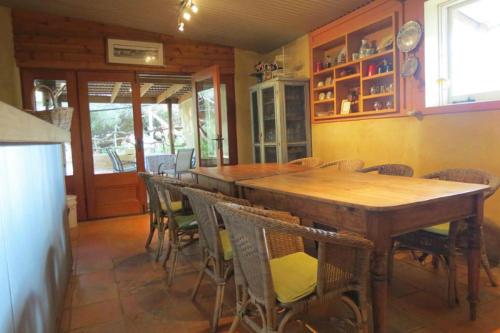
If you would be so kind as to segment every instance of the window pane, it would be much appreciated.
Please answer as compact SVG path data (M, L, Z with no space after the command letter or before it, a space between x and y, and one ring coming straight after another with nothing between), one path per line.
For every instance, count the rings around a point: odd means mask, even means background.
M57 105L61 107L68 107L67 84L66 80L34 80L34 86L38 86L42 85L46 86L51 89L54 95ZM52 110L54 106L50 96L46 90L39 89L35 93L35 110L40 111ZM73 164L71 144L69 143L64 143L65 159L65 176L73 176Z
M305 97L305 91L303 86L285 85L285 104L287 139L288 143L294 143L306 141Z
M226 85L222 83L220 87L220 107L221 113L222 133L223 142L222 140L223 158L223 164L229 164L229 138L228 127L227 108L227 104Z
M135 141L133 115L131 89L131 84L128 82L88 82L89 98L89 104L93 153L94 174L98 174L136 171Z
M275 109L274 88L270 87L262 90L263 115L264 132L263 133L265 143L272 143L276 142L276 120Z
M207 79L207 80L196 82L197 87L198 118L200 149L200 166L206 167L213 166L217 166L217 114L215 107L214 85L211 79Z
M491 14L499 12L492 9L495 8L500 9L498 1L482 0L475 1L465 1L455 6L450 7L448 11L449 27L449 48L448 52L449 68L450 102L462 102L499 99L500 82L497 78L500 73L500 67L495 65L500 51L500 44L496 41L500 40L500 18ZM479 57L480 61L475 61Z

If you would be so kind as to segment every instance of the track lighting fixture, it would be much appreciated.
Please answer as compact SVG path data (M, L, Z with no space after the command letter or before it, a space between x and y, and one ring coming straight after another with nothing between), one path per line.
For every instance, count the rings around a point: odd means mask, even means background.
M194 14L198 13L199 9L193 2L192 0L181 0L180 3L179 13L178 18L178 30L182 32L184 31L184 28L185 22L190 21L192 17L192 14Z

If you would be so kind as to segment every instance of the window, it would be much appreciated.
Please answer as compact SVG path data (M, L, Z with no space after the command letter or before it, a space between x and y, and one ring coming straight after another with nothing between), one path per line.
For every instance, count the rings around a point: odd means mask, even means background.
M66 80L40 80L38 79L33 82L34 87L44 85L52 90L58 106L63 107L68 107L68 103L67 84ZM54 107L53 102L48 94L46 90L36 90L34 98L34 110L41 111L52 110ZM69 143L64 143L65 159L65 176L73 176L73 164L71 144Z
M500 54L500 17L498 13L500 9L500 1L496 0L429 0L425 2L426 80L426 106L434 106L500 100L500 68L496 60Z

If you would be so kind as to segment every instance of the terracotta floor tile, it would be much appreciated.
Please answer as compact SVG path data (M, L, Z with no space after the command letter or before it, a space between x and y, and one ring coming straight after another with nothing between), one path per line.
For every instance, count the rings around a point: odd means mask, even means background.
M126 296L121 296L121 301L125 315L130 316L139 314L145 312L155 315L159 315L159 314L170 302L169 296L166 291L160 290L145 290Z
M72 333L119 333L126 332L127 328L126 322L124 320L120 320L120 321L105 323L86 327L70 331ZM147 332L142 332L145 333Z
M77 274L85 274L94 272L99 271L109 270L113 268L113 261L109 258L102 257L95 255L85 257L78 257L76 271Z
M96 303L79 307L72 308L71 317L71 329L75 329L105 323L117 321L122 319L122 312L119 300L112 300L99 303Z
M166 282L169 271L162 268L163 256L158 263L155 259L157 241L156 234L149 249L145 249L144 245L149 229L149 217L145 215L118 218L82 223L72 233L72 245L74 249L75 270L71 282L70 294L65 297L66 308L64 321L74 332L105 333L109 332L144 333L208 333L214 304L215 286L209 278L205 277L195 302L190 302L190 295L199 270L200 258L198 244L194 243L180 252L173 286L167 287ZM490 288L485 273L481 271L481 299L477 322L468 321L468 305L466 301L467 283L466 260L462 258L458 260L458 283L461 305L450 310L446 303L447 278L443 267L437 270L433 269L428 260L424 266L412 260L407 251L399 251L396 256L393 282L390 287L389 310L389 333L495 332L500 329L500 317L497 312L500 307L500 288ZM235 292L234 281L230 280L226 287L225 304L218 332L227 332L234 315ZM297 326L287 327L286 333L299 332ZM97 303L69 308L69 305L86 304L88 301ZM494 268L495 273L500 279L500 268ZM248 333L242 325L237 332ZM110 296L114 299L100 302ZM325 332L333 332L329 327Z
M65 309L67 310L64 310L60 319L59 328L59 332L65 332L69 331L70 327L71 316L71 312L69 309Z
M112 283L100 284L87 285L83 285L76 286L74 292L72 300L72 306L76 307L80 306L119 298L118 297L118 287L113 281Z

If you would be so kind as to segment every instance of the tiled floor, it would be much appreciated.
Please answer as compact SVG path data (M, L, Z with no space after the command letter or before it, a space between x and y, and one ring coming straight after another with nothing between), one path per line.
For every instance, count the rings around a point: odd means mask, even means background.
M165 282L166 274L160 263L154 262L154 250L156 243L152 244L152 250L146 251L144 245L148 229L148 216L135 216L83 223L71 231L74 260L74 273L66 296L65 307L61 323L61 332L95 333L114 332L138 333L175 332L208 332L209 322L215 289L209 280L202 284L197 301L192 303L189 297L197 272L199 262L196 244L185 249L179 259L177 273L172 287L168 289ZM390 332L410 332L414 333L435 332L500 332L500 288L491 288L482 273L481 302L477 322L468 321L466 294L466 270L463 262L459 267L459 284L460 306L452 310L447 307L445 277L443 271L435 271L428 266L423 267L408 259L406 254L400 254L395 266L395 277L390 289ZM228 286L220 333L228 330L234 310L234 287ZM500 279L500 269L496 268L495 273Z

